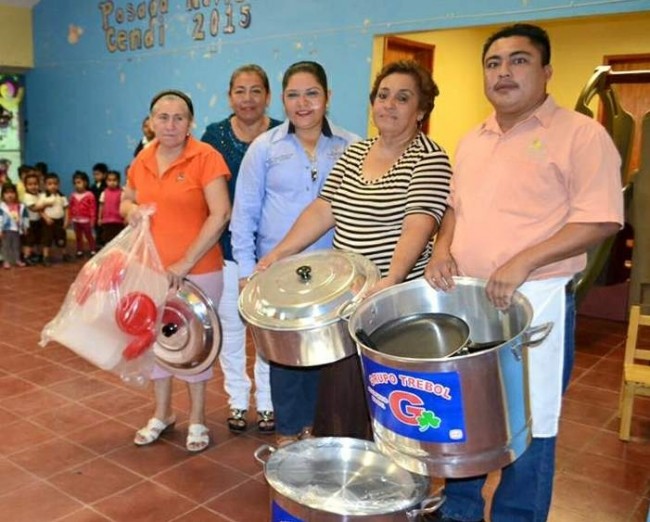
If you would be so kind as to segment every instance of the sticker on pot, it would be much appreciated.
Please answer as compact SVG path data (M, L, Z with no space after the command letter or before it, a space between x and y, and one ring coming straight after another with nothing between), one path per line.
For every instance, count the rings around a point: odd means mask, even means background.
M274 501L272 503L272 513L271 522L304 522L303 520L295 517L286 511L281 507Z
M381 365L363 355L364 378L371 417L396 434L413 439L437 443L447 443L462 442L466 441L466 432L459 372L420 372L406 371Z

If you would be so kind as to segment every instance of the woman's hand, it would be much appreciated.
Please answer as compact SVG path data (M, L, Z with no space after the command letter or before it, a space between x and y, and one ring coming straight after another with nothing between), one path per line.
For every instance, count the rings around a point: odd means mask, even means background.
M395 285L399 283L399 282L388 276L387 277L383 277L368 290L363 296L364 299L370 296L379 292L380 291Z
M264 271L274 263L283 257L277 253L277 250L273 250L261 258L258 262L255 267L255 272L260 271Z
M184 260L181 260L167 267L167 275L171 289L175 291L179 288L185 278L192 268L191 264Z
M436 250L434 246L434 252L425 269L424 276L425 280L434 288L438 290L448 291L455 286L453 276L459 275L458 269L455 261L452 255L448 252L444 253L440 252L436 253Z

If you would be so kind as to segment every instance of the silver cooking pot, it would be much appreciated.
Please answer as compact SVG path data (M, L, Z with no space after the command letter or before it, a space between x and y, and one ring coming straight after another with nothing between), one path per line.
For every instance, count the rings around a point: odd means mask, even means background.
M241 292L238 303L240 313L249 326L258 352L269 361L290 366L313 366L331 363L357 353L356 345L348 333L346 319L359 301L364 292L379 280L379 270L370 260L358 254L337 250L318 250L288 257L273 264L265 271L254 274Z
M326 437L302 440L279 449L266 445L259 447L254 457L263 464L266 479L271 488L271 522L403 522L419 520L420 515L435 512L444 500L440 497L425 500L430 488L429 479L409 472L397 465L380 452L372 442L349 438Z
M529 302L520 292L515 292L511 306L505 311L498 310L486 298L485 281L457 276L455 288L448 292L436 291L423 278L400 284L372 295L358 306L349 318L349 331L360 348L368 401L376 445L392 459L411 471L440 477L459 478L480 475L500 468L512 462L524 452L531 440L531 420L526 347L541 343L551 330L552 322L530 327L534 312ZM418 355L411 357L407 342L401 355L385 353L363 342L384 324L400 318L423 313L443 313L459 317L469 326L471 339L479 344L502 340L496 346L473 353L426 359Z

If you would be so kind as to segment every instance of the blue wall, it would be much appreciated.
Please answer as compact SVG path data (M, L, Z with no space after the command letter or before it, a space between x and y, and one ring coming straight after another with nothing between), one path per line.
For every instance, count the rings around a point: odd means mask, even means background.
M152 95L163 88L178 88L190 94L196 107L196 137L201 135L207 123L224 118L228 114L227 87L231 70L244 63L256 62L266 69L272 82L273 100L269 114L282 119L280 80L285 67L301 58L320 61L328 72L333 93L329 114L336 123L364 135L368 111L367 101L373 36L380 34L459 27L649 10L650 0L589 1L513 0L410 0L403 2L379 0L117 0L42 0L33 10L35 68L26 75L26 162L44 161L63 178L66 191L70 189L69 178L75 169L90 170L93 163L102 161L121 171L132 159L132 152L140 137L140 124ZM150 48L118 50L118 32L145 31L153 26L154 42ZM168 12L150 21L148 8ZM210 31L210 21L219 16L214 37ZM198 29L205 33L201 41L194 32ZM232 33L223 32L231 20Z

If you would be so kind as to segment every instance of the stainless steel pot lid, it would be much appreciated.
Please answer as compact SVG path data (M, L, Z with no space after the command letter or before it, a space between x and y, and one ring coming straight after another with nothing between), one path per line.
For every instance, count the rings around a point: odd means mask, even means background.
M400 467L379 451L374 443L358 439L327 437L303 440L276 450L267 461L265 468L266 479L275 491L300 504L310 508L341 515L368 516L399 512L413 507L426 497L429 487L429 478L414 474Z
M362 294L379 280L379 270L373 262L358 254L337 250L318 250L288 257L273 264L267 270L255 274L244 288L239 299L239 310L246 321L258 327L279 330L297 330L330 324L340 319L350 302Z
M213 364L220 351L221 343L221 332L217 314L213 303L197 286L186 279L176 292L168 294L163 311L161 325L153 349L158 365L176 374L190 375L202 372Z

